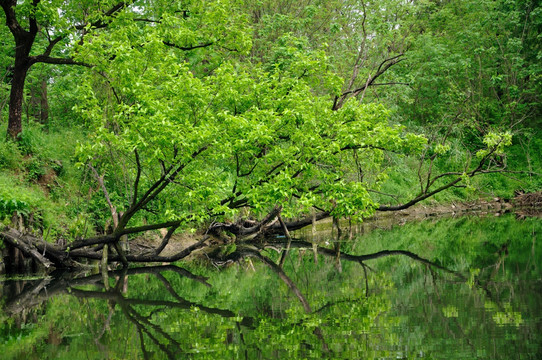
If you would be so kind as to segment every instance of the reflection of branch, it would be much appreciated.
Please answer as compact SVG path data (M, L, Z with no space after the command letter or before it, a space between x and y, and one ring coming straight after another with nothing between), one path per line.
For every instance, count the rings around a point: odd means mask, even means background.
M364 272L365 282L365 294L367 298L369 293L369 288L367 272L367 265L362 262L360 262L360 263L362 267Z
M466 281L466 277L458 272L446 268L434 262L423 258L412 252L404 250L382 250L382 251L370 254L362 255L353 255L342 252L340 254L340 259L362 263L366 261L388 256L401 255L409 257L417 261L431 266L456 276ZM317 249L319 253L328 256L334 257L338 255L335 250L322 247L318 247ZM292 241L291 247L300 248L312 248L312 243L303 241ZM269 243L274 245L281 244L281 242L273 241L275 242Z
M465 332L456 317L446 317L442 311L435 311L441 319L442 324L446 325L445 327L449 334L454 338L456 337L456 334L452 331L448 325L448 323L452 321L455 323L455 327L458 329L462 336L474 352L475 348L470 340L466 335ZM445 305L438 293L438 288L435 279L435 275L432 270L433 269L429 268L432 278L434 286L437 296L437 301L442 309ZM432 302L430 297L428 293L428 298Z
M167 354L168 359L173 360L176 358L173 353L152 334L146 327L141 324L141 322L149 322L143 318L134 310L130 307L120 305L125 315L136 327L140 333L144 332L165 354ZM171 338L173 344L177 345L180 350L180 345L159 327L151 323L150 322L150 326L156 331L167 339L169 340ZM144 347L144 339L142 335L141 338L142 347Z
M178 349L177 354L180 350L180 352L184 352L181 347L180 343L176 341L173 337L166 332L158 325L151 322L146 318L142 316L130 306L124 306L121 303L121 308L123 309L126 316L131 321L139 328L139 327L158 345L161 350L167 354L169 359L178 359L172 351L168 349L172 344ZM159 340L154 337L149 330L143 325L146 325L151 328L157 333L167 340L166 344L162 344Z
M308 302L295 284L286 274L281 267L275 264L272 260L265 256L261 255L259 251L246 249L244 252L259 259L281 278L290 289L294 293L301 303L304 309L307 313L311 313L312 311Z
M243 251L248 255L253 256L259 259L281 278L300 301L306 313L313 313L308 302L295 284L286 274L280 266L276 264L270 259L260 254L258 250L244 249ZM316 327L313 332L321 342L324 351L329 352L330 350L324 338L322 331L320 327Z
M149 306L162 306L172 308L184 309L189 310L196 307L200 310L209 314L218 315L227 318L234 318L239 315L229 310L209 307L196 303L188 301L177 295L176 298L177 301L144 299L126 298L121 294L116 292L106 292L86 290L70 289L71 293L76 297L101 299L106 300L113 300L119 304ZM252 327L253 319L249 317L244 317L240 324L248 327Z
M324 305L318 309L314 311L314 313L318 313L330 307L345 303L352 303L360 301L362 299L343 299L336 301L332 302L328 302Z
M289 232L287 227L282 219L280 212L277 216L277 217L285 235L288 240L288 243L286 247L283 251L279 262L279 267L282 268L284 264L286 258L290 249L290 246L292 239Z
M105 321L101 331L95 339L95 343L98 344L100 339L102 338L105 333L106 329L110 329L110 324L112 316L114 312L114 307L109 308L109 312L108 316Z
M102 278L102 274L97 274L74 279L72 273L63 273L54 278L48 277L34 284L36 286L30 287L13 299L10 299L5 305L5 312L12 314L16 314L41 304L58 294L68 293L74 287L86 286L90 285L101 288L103 287ZM212 286L206 282L207 278L193 274L187 270L173 265L159 266L133 268L126 271L120 270L108 272L111 277L119 277L119 281L123 281L125 275L129 276L139 274L158 274L165 271L172 271L180 275L201 283L208 287ZM229 318L236 315L232 313L218 314ZM111 297L106 300L116 300ZM122 287L116 290L122 290Z
M142 352L145 360L146 360L150 359L149 355L150 355L147 351L145 346L144 339L142 331L139 327L136 327L139 335Z

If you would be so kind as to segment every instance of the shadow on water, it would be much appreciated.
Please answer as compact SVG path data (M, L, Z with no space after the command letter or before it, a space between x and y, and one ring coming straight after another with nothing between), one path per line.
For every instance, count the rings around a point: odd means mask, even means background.
M511 217L495 219L447 219L429 223L412 224L383 231L374 231L357 241L343 241L339 248L319 246L304 240L273 239L257 244L239 244L231 251L212 262L225 266L217 269L208 263L146 267L108 272L106 279L102 274L55 273L48 277L5 280L1 288L0 335L0 352L9 359L88 358L174 359L183 358L350 358L535 359L541 356L542 304L541 249L537 236L542 229L540 220L517 221ZM288 257L281 256L288 247Z

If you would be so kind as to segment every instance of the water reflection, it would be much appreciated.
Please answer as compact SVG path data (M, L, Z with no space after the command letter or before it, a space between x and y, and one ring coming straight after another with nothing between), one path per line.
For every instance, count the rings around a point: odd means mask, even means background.
M317 247L317 263L314 259L312 243L292 239L288 256L281 263L281 253L288 242L279 241L239 246L215 261L229 265L219 270L208 266L189 264L187 269L172 265L109 271L106 282L101 274L56 274L46 278L3 282L0 323L0 351L8 358L120 358L143 359L214 358L401 358L484 359L537 358L541 355L540 332L542 328L542 285L539 266L541 253L536 235L542 228L540 224L533 222L521 228L510 226L514 219L481 224L483 228L475 227L477 221L438 223L376 234L357 242L343 243L338 256L343 272L336 269L337 254L334 248ZM401 239L419 236L429 230L434 234L442 232L450 233L451 239L424 241L409 246L417 252L402 250ZM469 234L481 234L477 242L453 231L458 225L467 226ZM371 251L377 247L375 238L380 246L395 244L394 250ZM500 239L487 240L501 233Z

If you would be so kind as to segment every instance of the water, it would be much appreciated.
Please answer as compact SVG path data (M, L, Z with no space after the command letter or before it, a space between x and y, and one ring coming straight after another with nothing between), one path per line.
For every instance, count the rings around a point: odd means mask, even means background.
M468 217L408 223L391 229L373 230L352 241L341 241L341 260L332 252L315 254L306 243L294 242L282 270L276 265L280 258L276 243L258 258L253 247L236 246L242 260L222 269L198 262L109 273L109 281L104 285L101 274L61 274L57 276L4 280L0 288L0 358L5 359L168 359L197 358L285 359L296 358L393 359L542 359L542 246L540 242L542 220L533 218L518 220L513 216L497 217ZM384 250L401 250L405 251L360 262L343 254L365 255Z

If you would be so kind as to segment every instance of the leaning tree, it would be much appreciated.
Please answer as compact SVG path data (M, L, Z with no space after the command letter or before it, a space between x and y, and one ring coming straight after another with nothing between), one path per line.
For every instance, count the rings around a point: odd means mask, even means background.
M420 177L420 191L411 197L392 206L380 205L371 196L385 178L386 153L396 156L421 156L426 146L426 139L390 122L388 110L381 105L360 103L355 96L364 93L352 87L344 91L344 80L333 71L325 51L290 33L280 37L270 49L269 62L250 61L251 35L248 18L237 7L236 2L184 2L175 6L158 2L146 2L147 8L137 8L95 20L107 25L107 31L87 33L74 50L70 61L90 65L80 79L80 102L76 109L95 130L89 140L78 149L80 162L96 179L107 202L113 225L110 232L96 237L75 239L64 246L47 243L39 237L8 228L1 232L2 239L48 266L77 267L80 259L129 262L169 262L181 259L205 244L210 237L230 241L249 241L262 235L301 228L318 219L348 217L361 219L378 211L391 211L406 208L437 193L465 182L475 175L503 170L500 163L491 160L510 143L510 135L489 133L482 148L460 170L436 174L430 170ZM158 229L168 229L157 247L142 253L126 253L120 243L127 237ZM168 256L161 254L173 233L178 229L204 228L200 241L176 254ZM438 149L428 157L431 163L444 152ZM281 217L299 219L284 222Z

